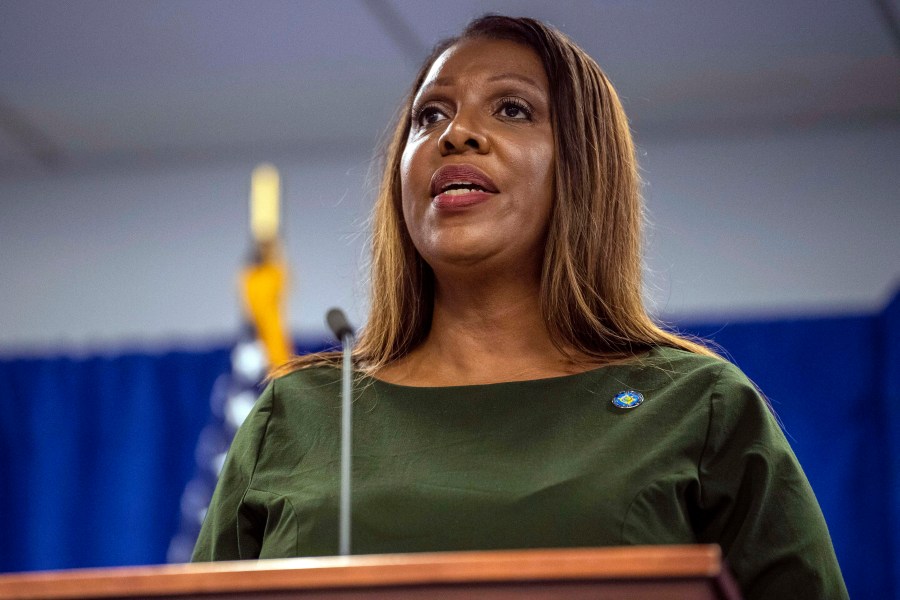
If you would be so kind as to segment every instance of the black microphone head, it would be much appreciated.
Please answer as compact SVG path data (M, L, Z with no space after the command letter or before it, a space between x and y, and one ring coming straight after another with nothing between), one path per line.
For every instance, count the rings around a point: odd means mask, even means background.
M326 315L326 322L338 340L343 341L346 335L353 337L354 333L343 311L338 308L331 308Z

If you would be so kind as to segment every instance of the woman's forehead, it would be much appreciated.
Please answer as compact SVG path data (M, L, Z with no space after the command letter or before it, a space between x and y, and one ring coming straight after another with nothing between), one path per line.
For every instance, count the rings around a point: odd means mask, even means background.
M455 84L463 80L472 79L483 81L504 78L519 79L545 90L548 86L547 79L541 59L533 49L518 42L485 38L464 39L452 45L437 57L426 74L419 89L417 95L430 88Z

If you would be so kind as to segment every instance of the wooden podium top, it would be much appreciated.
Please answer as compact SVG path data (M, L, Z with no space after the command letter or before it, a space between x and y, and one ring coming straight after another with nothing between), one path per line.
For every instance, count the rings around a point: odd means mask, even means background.
M662 546L373 555L226 562L24 573L0 575L0 600L115 598L185 598L196 597L224 599L255 598L285 599L290 598L460 598L483 597L497 598L596 597L598 586L611 593L603 598L683 598L738 599L737 589L722 562L718 545Z

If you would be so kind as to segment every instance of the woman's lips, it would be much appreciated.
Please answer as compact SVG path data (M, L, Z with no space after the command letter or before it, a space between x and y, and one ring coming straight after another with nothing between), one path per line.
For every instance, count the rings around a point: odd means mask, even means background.
M430 188L433 206L439 209L450 210L467 208L487 201L492 196L500 191L488 175L473 165L467 164L453 164L440 167L432 176Z
M451 194L449 193L442 193L435 196L432 200L432 205L436 208L446 210L450 210L467 208L484 202L494 195L493 193L480 190L473 190L468 192Z

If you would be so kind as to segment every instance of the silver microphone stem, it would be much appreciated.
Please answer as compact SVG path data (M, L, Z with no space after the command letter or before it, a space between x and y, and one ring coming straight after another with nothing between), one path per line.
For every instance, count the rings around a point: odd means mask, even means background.
M343 352L342 375L341 402L342 407L341 424L339 527L339 555L346 556L350 554L351 504L351 482L352 402L352 349L354 337L353 331L344 313L339 308L331 308L326 315L326 321L329 327L341 343Z
M351 445L352 423L351 415L352 373L352 336L348 334L342 337L343 356L342 375L342 390L341 394L342 408L341 439L341 475L339 517L339 554L345 556L350 554L351 493Z

